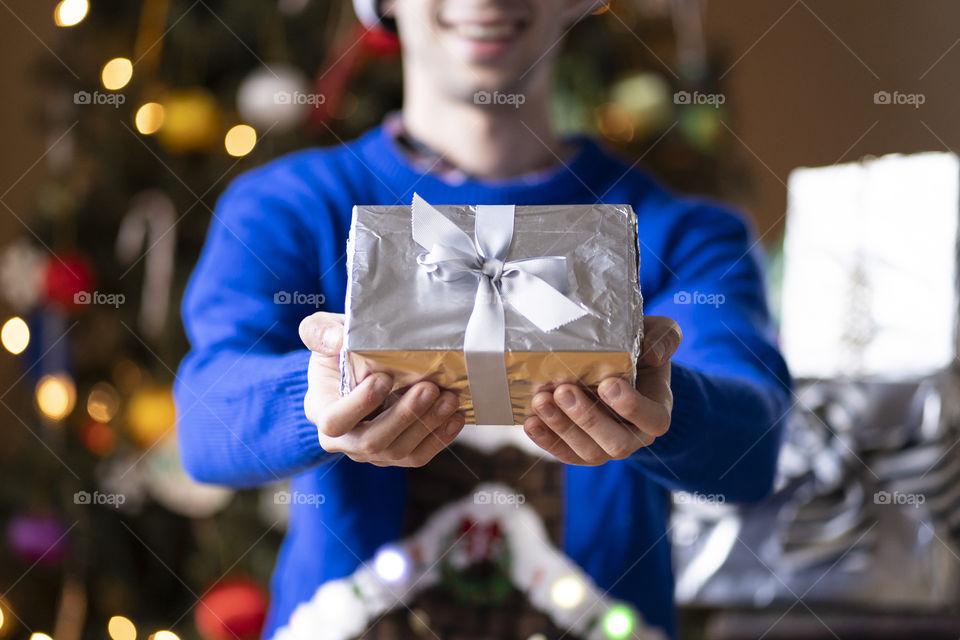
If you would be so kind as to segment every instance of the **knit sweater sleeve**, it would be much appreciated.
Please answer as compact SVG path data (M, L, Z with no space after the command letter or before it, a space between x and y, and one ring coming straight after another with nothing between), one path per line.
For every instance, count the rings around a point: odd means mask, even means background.
M198 481L237 486L251 486L280 479L331 459L319 445L316 427L306 419L303 408L309 355L298 339L298 324L303 317L323 308L320 287L317 229L322 213L301 179L283 165L268 166L240 177L220 196L202 254L185 293L181 314L192 348L180 366L174 390L178 414L178 435L184 468Z
M777 344L765 297L761 265L747 226L737 215L709 205L685 203L679 215L663 216L670 221L660 236L659 255L654 255L649 246L641 252L644 260L662 273L661 284L646 301L645 314L672 317L682 328L684 340L673 360L671 386L674 398L672 425L667 434L635 454L632 460L670 489L717 495L728 501L750 501L764 498L772 488L783 424L790 406L790 376Z

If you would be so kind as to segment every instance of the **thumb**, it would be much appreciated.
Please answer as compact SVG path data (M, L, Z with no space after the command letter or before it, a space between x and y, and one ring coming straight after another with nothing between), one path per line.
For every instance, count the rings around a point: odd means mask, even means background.
M343 336L343 326L344 318L343 314L336 314L324 312L317 312L303 319L299 327L299 335L305 346L311 351L326 356L337 356L341 347Z
M646 365L656 367L665 363L674 355L682 340L682 333L679 326L673 319L663 316L644 316L644 332L641 359Z

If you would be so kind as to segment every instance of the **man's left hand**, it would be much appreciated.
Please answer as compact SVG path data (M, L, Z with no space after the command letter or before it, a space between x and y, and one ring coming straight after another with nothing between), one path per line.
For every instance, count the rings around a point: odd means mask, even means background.
M575 384L561 384L552 392L540 392L533 398L533 409L537 413L524 421L524 430L534 443L564 463L579 465L599 465L611 460L622 460L666 433L670 426L673 402L671 387L671 358L681 343L682 335L680 328L672 319L660 316L647 316L644 320L644 340L638 365L636 388L621 378L609 378L602 381L598 388L599 399Z

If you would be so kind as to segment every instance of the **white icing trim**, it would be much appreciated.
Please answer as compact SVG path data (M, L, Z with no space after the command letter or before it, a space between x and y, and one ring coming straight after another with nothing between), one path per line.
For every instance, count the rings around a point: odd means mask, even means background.
M297 606L288 623L276 631L272 640L347 640L361 634L374 619L395 608L409 605L421 591L438 583L440 579L440 561L449 551L447 535L466 518L479 523L498 521L502 528L511 558L510 577L516 587L526 593L532 605L550 617L556 625L587 640L602 640L606 637L600 625L588 626L606 610L615 605L631 606L626 603L609 598L582 569L549 542L543 522L533 508L515 501L495 497L517 495L512 489L501 483L485 483L477 486L472 494L435 512L415 534L391 547L404 551L411 565L402 583L386 584L376 574L372 566L365 562L351 576L323 583L310 600ZM557 578L573 575L583 583L584 595L579 605L568 609L559 608L550 599L550 589ZM659 631L645 625L634 610L637 622L631 640L664 640L665 636ZM476 499L483 493L494 498L488 501Z
M479 426L470 423L464 427L453 442L468 446L483 453L490 454L502 448L513 446L528 454L542 458L555 459L552 455L546 452L534 443L526 434L521 426L499 426L491 425Z

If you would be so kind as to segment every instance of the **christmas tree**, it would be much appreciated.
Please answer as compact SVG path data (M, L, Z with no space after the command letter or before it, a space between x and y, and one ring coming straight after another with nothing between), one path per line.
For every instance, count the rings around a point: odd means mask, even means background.
M177 454L171 389L187 343L176 310L219 196L236 174L291 150L352 139L401 106L399 44L389 31L360 27L348 2L293 0L264 3L171 0L119 1L61 0L51 17L61 28L53 55L38 60L48 99L37 105L37 124L52 143L44 157L50 179L37 193L28 229L3 249L0 270L7 312L1 342L21 370L16 384L1 396L11 428L0 458L0 512L6 539L0 550L0 637L69 640L109 636L115 640L196 638L211 640L257 637L266 609L266 586L285 524L282 486L242 492L195 484L183 473ZM560 63L555 117L563 129L600 135L677 188L721 195L720 185L741 184L717 162L726 142L720 120L724 104L701 33L701 3L695 1L619 0L571 30Z

